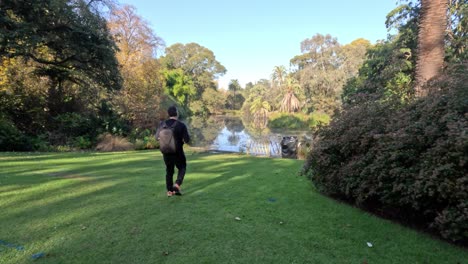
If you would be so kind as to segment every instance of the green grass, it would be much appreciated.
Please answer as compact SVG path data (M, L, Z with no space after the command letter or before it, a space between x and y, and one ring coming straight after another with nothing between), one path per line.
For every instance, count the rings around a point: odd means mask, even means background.
M296 175L303 161L261 158L233 155L187 154L189 165L183 188L184 197L165 197L164 167L161 155L155 151L104 153L27 154L7 153L0 154L0 240L23 246L23 251L0 244L0 263L228 263L466 263L468 251L358 210L318 194L307 179ZM46 256L35 261L31 259L32 254L44 252ZM372 242L373 248L368 247L366 242Z

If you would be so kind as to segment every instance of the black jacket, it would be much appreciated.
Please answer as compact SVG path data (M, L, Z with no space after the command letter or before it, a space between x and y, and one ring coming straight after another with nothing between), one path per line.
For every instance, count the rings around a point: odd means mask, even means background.
M176 148L177 153L182 152L183 154L183 144L185 143L189 143L190 141L190 136L188 132L188 130L186 126L183 122L177 120L177 123L174 128L174 136ZM164 122L166 122L167 126L172 126L176 120L172 119L167 119L169 120L162 121L159 125L156 136L157 140L159 137L159 132L162 127Z

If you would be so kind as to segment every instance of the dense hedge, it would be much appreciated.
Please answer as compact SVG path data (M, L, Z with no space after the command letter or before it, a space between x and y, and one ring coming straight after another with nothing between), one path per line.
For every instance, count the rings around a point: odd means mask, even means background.
M386 102L368 102L346 110L333 120L330 126L320 131L304 168L304 173L310 177L319 190L329 195L352 202L357 205L388 217L401 219L410 224L432 229L447 239L464 243L468 242L468 124L467 119L468 98L467 77L462 75L457 77L453 83L439 83L438 87L449 86L450 90L434 92L428 97L403 106Z

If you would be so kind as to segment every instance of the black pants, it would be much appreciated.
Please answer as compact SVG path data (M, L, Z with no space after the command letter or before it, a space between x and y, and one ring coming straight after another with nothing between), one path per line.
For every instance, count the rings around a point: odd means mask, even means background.
M179 186L182 185L184 178L186 170L186 158L184 152L179 152L181 153L171 154L165 154L163 155L165 164L166 164L166 186L168 191L173 191L173 187L174 183L173 180L174 170L176 166L178 170L178 172L176 182Z

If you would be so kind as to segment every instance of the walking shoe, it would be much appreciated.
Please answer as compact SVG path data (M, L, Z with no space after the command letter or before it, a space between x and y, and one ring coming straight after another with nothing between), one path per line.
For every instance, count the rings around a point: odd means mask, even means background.
M168 197L172 197L174 193L171 191L167 191L167 195Z
M180 186L177 184L176 184L173 186L174 194L179 196L182 195Z

